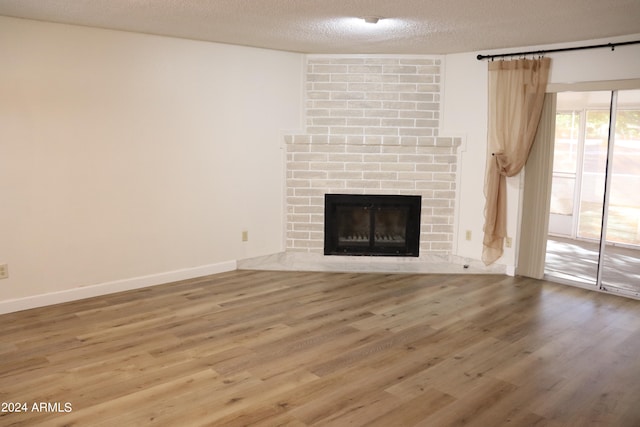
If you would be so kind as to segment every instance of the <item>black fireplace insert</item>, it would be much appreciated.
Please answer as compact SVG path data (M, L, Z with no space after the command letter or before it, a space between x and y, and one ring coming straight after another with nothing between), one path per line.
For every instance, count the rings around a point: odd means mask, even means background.
M411 256L415 257L419 256L421 196L393 195L364 195L342 194L325 194L325 208L324 255L333 255Z

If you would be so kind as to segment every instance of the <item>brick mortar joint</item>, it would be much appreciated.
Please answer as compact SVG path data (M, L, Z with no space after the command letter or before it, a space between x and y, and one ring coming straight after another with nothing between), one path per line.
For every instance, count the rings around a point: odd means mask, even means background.
M410 146L442 148L453 147L460 147L462 143L462 138L457 138L441 137L445 139L452 139L452 141L441 141L439 137L415 137L418 138L427 138L434 139L434 142L427 143L418 141L414 144L398 143L386 143L348 142L342 143L320 142L297 142L289 140L285 140L285 145L288 146L333 146L337 147L342 146L355 146L388 147L406 147ZM294 134L292 135L286 135L293 137L298 136L307 137L318 136L318 134ZM338 135L341 136L350 136L348 135Z

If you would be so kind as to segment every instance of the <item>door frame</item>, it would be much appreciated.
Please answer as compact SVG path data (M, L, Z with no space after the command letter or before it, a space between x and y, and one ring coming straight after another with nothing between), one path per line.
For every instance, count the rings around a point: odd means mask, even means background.
M543 160L530 165L528 160L525 170L524 189L521 193L522 201L519 216L519 243L516 261L516 274L529 277L549 279L574 286L586 288L603 292L612 292L612 289L602 287L601 281L597 281L597 287L587 286L577 281L556 280L555 278L547 278L544 273L544 263L547 239L551 189L551 179L553 174L552 159L549 166L549 157L553 159L553 141L555 137L554 132L549 133L547 128L547 134L539 137L550 145L551 149L541 156ZM560 84L549 84L547 88L547 95L568 91L603 91L636 90L640 89L640 79ZM547 194L546 203L527 203L527 199L536 199L534 192ZM618 292L628 296L638 298L640 295L630 295L624 292ZM553 115L555 119L555 99L554 97ZM547 218L541 224L540 218ZM600 241L606 243L606 237ZM555 123L551 129L555 130ZM539 139L537 135L535 145ZM600 256L604 257L602 251Z

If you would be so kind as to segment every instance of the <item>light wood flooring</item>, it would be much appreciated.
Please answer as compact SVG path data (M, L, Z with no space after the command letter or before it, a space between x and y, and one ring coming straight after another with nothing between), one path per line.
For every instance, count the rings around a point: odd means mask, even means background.
M0 425L135 426L399 426L640 426L640 301L530 279L491 275L434 275L236 271L213 276L0 316L0 402L27 403L27 412L0 412ZM33 411L33 404L48 404L48 412Z

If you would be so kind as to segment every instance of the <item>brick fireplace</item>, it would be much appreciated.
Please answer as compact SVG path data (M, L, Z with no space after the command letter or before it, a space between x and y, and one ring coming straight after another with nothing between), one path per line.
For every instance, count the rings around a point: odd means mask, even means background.
M336 56L310 55L307 61L306 86L306 133L286 136L286 252L305 252L322 254L324 246L324 198L327 193L410 195L422 197L419 246L421 256L433 255L447 257L453 252L458 150L462 139L439 136L441 84L441 60L437 57L373 56Z

